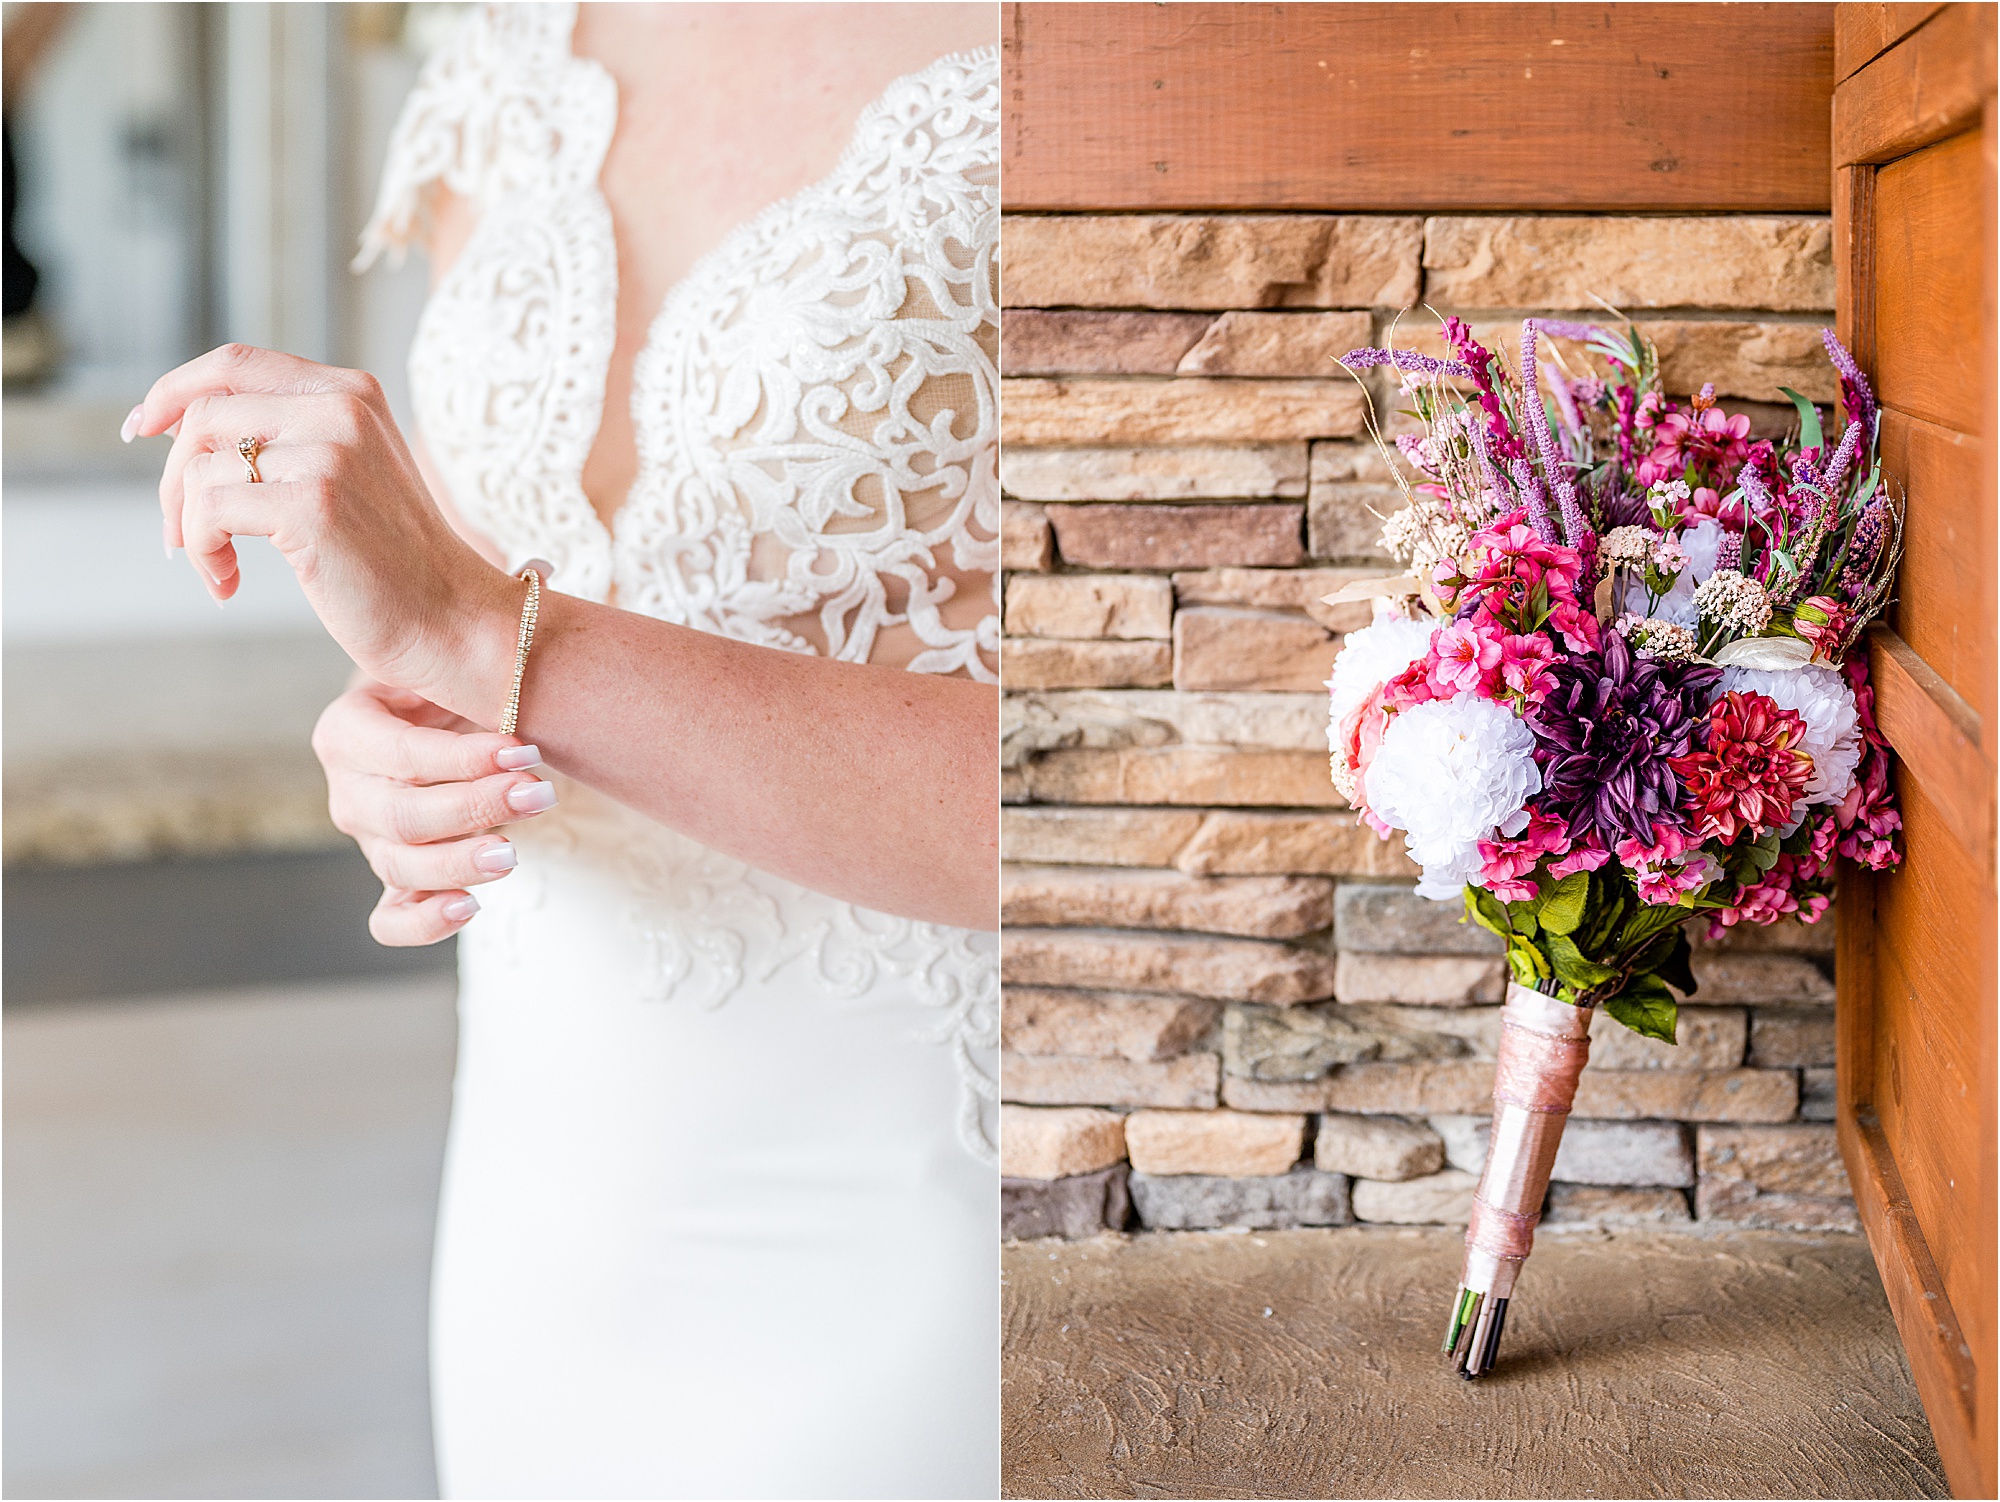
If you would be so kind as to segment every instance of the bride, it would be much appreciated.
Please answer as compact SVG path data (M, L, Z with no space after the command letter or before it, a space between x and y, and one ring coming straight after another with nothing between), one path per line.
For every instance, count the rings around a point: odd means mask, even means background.
M167 529L219 600L238 588L234 536L268 536L363 675L318 726L333 812L385 884L371 927L384 944L424 944L460 932L460 1051L434 1269L431 1360L439 1472L445 1496L989 1496L997 1493L997 1189L986 1114L996 1019L996 455L997 23L992 5L519 5L476 10L426 68L398 124L364 256L422 241L434 279L409 362L422 443L407 446L371 377L231 345L162 377L125 434L176 434L161 486ZM530 562L549 579L519 682L520 735L493 732L515 687Z

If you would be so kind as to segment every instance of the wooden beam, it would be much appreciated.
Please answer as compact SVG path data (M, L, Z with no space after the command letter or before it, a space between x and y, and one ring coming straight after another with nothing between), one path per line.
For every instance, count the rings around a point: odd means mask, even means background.
M1004 14L1003 196L1009 211L1186 210L1825 212L1831 203L1828 116L1834 80L1832 6L1819 4L1417 5L1412 4L1014 4Z
M1870 631L1869 662L1878 724L1903 764L1905 774L1916 779L1945 816L1952 833L1977 870L1990 874L1994 868L1994 770L1981 753L1983 727L1974 709L1891 630L1878 626Z
M1835 51L1835 78L1842 82L1944 8L1943 3L1866 3L1862 0L1847 0L1842 9L1842 24L1836 28Z
M1995 5L1983 3L1950 5L1842 84L1833 102L1834 165L1887 162L1959 132L1979 127L1983 104L1993 91L1993 57L1996 39Z
M1954 1495L1965 1498L1986 1495L1975 1433L1978 1378L1973 1356L1904 1189L1897 1166L1872 1112L1864 1111L1840 1120L1838 1138L1861 1219L1878 1262L1913 1376L1926 1409ZM1947 1409L1956 1414L1957 1422L1937 1422Z

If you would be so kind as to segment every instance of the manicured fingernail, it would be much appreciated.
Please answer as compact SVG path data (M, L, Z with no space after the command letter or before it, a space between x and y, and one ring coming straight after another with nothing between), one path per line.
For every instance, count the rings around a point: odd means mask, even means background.
M518 862L517 849L510 843L502 843L482 849L474 858L475 867L482 872L494 874L503 873L514 869Z
M135 406L128 414L121 427L120 436L122 441L129 444L137 435L137 431L143 415L143 406Z
M449 900L441 909L442 915L448 922L461 923L468 920L479 911L479 904L473 897L466 895Z
M542 758L538 748L532 744L524 746L504 748L496 753L496 764L502 770L526 770L542 765Z
M507 793L506 800L511 809L521 813L538 813L554 807L557 801L556 792L552 784L540 780L517 786Z

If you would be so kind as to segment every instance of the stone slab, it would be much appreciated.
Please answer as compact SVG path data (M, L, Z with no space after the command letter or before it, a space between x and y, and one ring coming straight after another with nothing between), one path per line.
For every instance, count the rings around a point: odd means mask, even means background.
M1129 1167L1121 1163L1091 1173L1052 1180L1004 1178L1000 1179L1001 1235L1010 1241L1053 1237L1075 1240L1124 1229L1132 1214L1128 1189Z
M1099 1171L1125 1159L1124 1118L1115 1112L1090 1108L1042 1108L1010 1104L1001 1106L1001 1175L1010 1179L1055 1180Z
M1285 1174L1259 1177L1228 1177L1185 1175L1155 1177L1140 1173L1132 1174L1132 1193L1141 1223L1148 1229L1162 1231L1208 1230L1225 1228L1272 1229L1343 1225L1353 1221L1348 1182L1344 1177L1303 1166Z
M1001 1092L1003 1101L1034 1105L1086 1105L1201 1109L1215 1107L1218 1101L1219 1055L1190 1054L1159 1061L1135 1061L1126 1059L1003 1053L1001 1057Z
M1001 454L1000 473L1004 493L1028 501L1068 502L1087 501L1112 502L1303 498L1308 490L1308 446L1302 442L1258 444L1040 448L1021 444L1008 445Z

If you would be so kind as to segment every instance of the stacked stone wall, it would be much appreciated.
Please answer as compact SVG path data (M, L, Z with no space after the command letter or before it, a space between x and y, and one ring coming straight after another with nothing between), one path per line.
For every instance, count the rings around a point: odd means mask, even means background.
M1522 316L1601 317L1598 298L1623 310L1656 342L1668 390L1684 395L1705 381L1765 433L1783 427L1782 385L1829 403L1835 394L1817 334L1832 318L1831 224L1822 216L1418 217L1289 215L1014 215L1003 229L1004 751L1004 1194L1010 1235L1083 1234L1099 1229L1464 1222L1484 1147L1503 974L1496 940L1415 894L1407 858L1356 823L1327 777L1324 684L1344 633L1367 623L1367 607L1318 603L1342 582L1383 572L1378 518L1402 503L1390 463L1365 433L1370 402L1385 433L1402 430L1386 371L1359 385L1332 362L1350 347L1385 340L1436 351L1436 314L1455 314L1513 355ZM1677 1049L1638 1038L1601 1018L1557 1170L1547 1220L1833 1229L1856 1223L1832 1135L1832 923L1745 932L1697 950L1698 995L1684 1010Z

